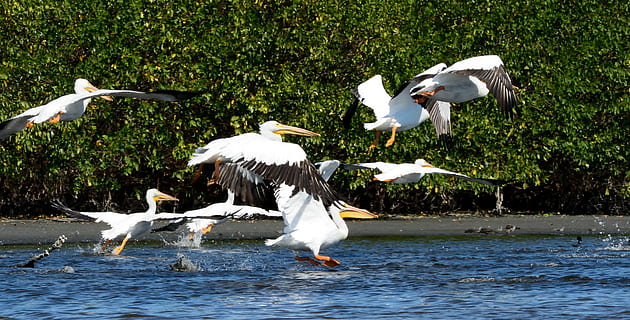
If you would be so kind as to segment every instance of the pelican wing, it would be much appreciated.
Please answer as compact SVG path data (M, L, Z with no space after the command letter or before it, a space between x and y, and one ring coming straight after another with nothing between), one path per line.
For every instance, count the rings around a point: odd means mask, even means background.
M260 185L264 182L270 182L276 185L283 183L296 186L296 191L305 191L313 195L318 199L323 198L327 203L335 200L336 196L314 166L308 159L302 148L296 144L271 140L253 132L227 138L214 140L204 147L196 150L188 164L188 166L203 163L215 163L216 160L220 160L219 173L217 183L242 197L249 198L246 194L250 192L256 197L261 194L251 187Z
M451 133L451 126L450 109L451 103L437 100L433 99L428 99L424 105L424 106L430 114L430 118L435 128L437 136L442 140L450 139Z
M315 163L316 168L317 167L319 172L324 180L328 181L329 179L339 166L340 165L340 161L336 160L328 160L324 161Z
M408 81L399 88L393 98L389 102L389 112L387 116L395 115L400 113L405 114L407 110L412 110L419 107L419 104L414 101L411 96L410 93L411 88L417 84L413 81Z
M114 90L101 89L94 91L85 93L81 93L75 102L99 96L110 96L134 98L145 100L157 100L173 102L184 100L203 93L200 92L192 92L172 90L158 90L151 92L146 92L130 90Z
M238 195L245 202L253 204L261 204L263 200L268 198L273 192L267 180L266 180L261 176L235 163L222 163L220 167L217 182L220 185L225 189Z
M187 97L184 92L174 91L167 91L145 92L129 90L114 90L101 89L90 92L85 92L65 95L49 102L41 107L43 107L40 112L32 121L36 123L41 123L49 120L54 117L60 112L65 112L65 108L70 105L73 105L95 97L110 96L134 98L148 100L158 100L174 102L179 100L184 97ZM191 93L189 94L193 95L196 93Z
M353 95L361 102L373 110L376 118L381 118L390 113L389 107L389 103L392 98L385 89L382 83L382 79L381 75L376 75L362 83L352 91Z
M383 172L390 171L394 169L399 165L395 164L383 162L373 162L371 163L366 163L348 164L344 164L344 166L343 166L345 170L368 169L377 169Z
M410 89L414 87L425 80L430 79L438 74L447 68L446 64L444 63L439 63L430 68L415 76L410 80L411 84Z
M322 202L314 199L312 195L304 192L293 193L290 186L283 185L277 190L278 209L282 212L285 226L284 233L286 234L299 229L311 229L315 228L323 223L332 223L327 210Z
M514 113L517 102L516 96L514 92L511 80L505 69L504 65L500 57L493 55L486 55L467 59L457 62L443 72L476 77L485 83L488 88L496 98L502 111L509 117Z
M130 215L123 214L112 212L86 212L76 211L69 208L60 202L55 200L52 204L53 207L63 212L69 216L80 219L96 222L104 222L111 226L119 225L121 221L127 220Z
M441 174L455 177L466 180L483 184L488 185L500 185L506 183L501 180L485 179L475 178L462 174L434 167L422 167L422 171L427 174Z
M233 215L233 219L252 219L262 217L280 217L283 215L279 212L274 210L265 210L265 209L253 206L242 205L234 206L240 209L239 211Z
M20 131L25 128L28 122L32 121L32 119L38 115L43 107L42 105L37 107L31 108L18 115L11 118L0 123L0 140L4 139L11 135Z

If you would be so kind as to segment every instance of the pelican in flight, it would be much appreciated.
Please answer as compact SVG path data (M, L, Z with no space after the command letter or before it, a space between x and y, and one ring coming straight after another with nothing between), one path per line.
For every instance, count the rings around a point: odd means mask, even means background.
M295 253L295 259L299 261L307 261L314 265L324 265L330 267L340 265L339 261L328 256L320 255L320 251L329 247L347 238L348 234L348 228L343 218L370 219L378 217L369 211L351 206L341 201L337 200L326 206L322 200L315 199L312 195L302 191L294 192L294 186L282 184L276 188L275 193L278 208L282 213L285 226L282 235L275 239L269 239L264 243L268 246L277 246L292 249ZM320 173L326 181L340 164L337 160L329 160L318 164ZM311 251L313 258L300 256L298 251Z
M149 208L146 212L127 214L123 214L112 212L83 212L75 211L58 202L53 203L54 207L72 217L98 222L104 222L110 225L111 229L102 231L102 239L105 240L101 250L106 251L109 243L119 236L124 235L121 245L115 248L111 253L118 256L130 238L138 236L150 230L154 220L166 218L168 217L160 217L156 215L157 201L176 201L179 199L161 192L156 189L149 189L146 193L146 198Z
M172 101L179 101L193 96L200 93L193 93L181 92L173 90L166 90L151 92L146 92L127 90L102 90L95 87L88 81L84 79L76 79L74 87L75 93L62 96L43 105L29 109L20 114L0 123L0 140L20 131L25 128L44 122L57 123L61 121L72 121L77 119L84 114L87 106L93 97L100 97L107 100L112 101L112 96L153 100Z
M260 133L246 133L232 137L213 140L205 146L196 150L189 161L188 166L207 164L214 164L214 171L211 183L218 183L222 188L230 190L250 204L255 203L269 196L275 187L283 183L290 186L295 186L295 192L305 191L313 195L315 199L323 199L326 205L338 198L308 159L305 152L299 145L282 141L281 135L288 134L307 136L321 136L309 130L281 124L275 121L268 121L260 125Z
M228 199L222 203L216 203L200 209L190 210L180 214L161 213L157 215L160 218L174 218L175 220L160 228L152 230L152 232L169 231L174 231L182 225L185 224L189 232L189 238L193 239L197 233L205 234L211 231L213 227L221 224L231 219L251 219L262 216L273 217L282 217L281 213L277 211L267 210L258 207L243 205L234 205L234 193L228 190Z
M412 85L409 93L416 103L424 103L429 99L455 103L460 103L486 96L490 92L495 96L501 110L510 118L514 112L517 102L512 83L501 59L496 54L469 58L458 62L447 68L446 64L441 63L412 79Z
M343 119L345 127L349 127L350 122L360 102L372 109L376 118L376 122L364 123L365 130L375 130L375 138L369 149L376 148L382 131L391 131L391 138L386 142L386 147L393 145L397 131L404 131L414 128L427 119L431 119L439 138L444 139L451 134L450 103L433 99L426 100L420 103L411 97L410 89L417 84L413 79L436 73L438 68L437 66L417 75L411 80L405 83L396 93L393 97L388 94L383 85L381 75L376 75L361 84L351 92L356 97L346 112Z
M397 184L404 184L416 182L423 178L427 174L439 174L451 176L470 181L488 185L500 185L506 183L500 180L484 179L475 178L462 174L438 168L432 165L423 159L418 159L413 163L405 163L397 164L381 162L350 164L344 165L344 169L348 170L363 169L378 169L382 173L374 175L373 180L378 181L389 182Z

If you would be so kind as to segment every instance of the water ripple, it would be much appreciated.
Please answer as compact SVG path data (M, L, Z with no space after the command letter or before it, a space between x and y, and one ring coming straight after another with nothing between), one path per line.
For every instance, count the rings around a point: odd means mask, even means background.
M585 236L581 247L573 247L575 238L559 236L511 236L507 237L408 237L351 239L327 250L325 254L338 258L343 264L335 269L294 261L291 251L267 247L260 241L201 241L198 247L156 243L130 243L121 257L95 253L92 246L68 245L43 260L33 269L5 267L29 259L34 249L26 247L0 251L2 277L0 303L4 306L0 316L11 318L31 317L75 319L92 318L127 319L131 318L154 319L183 318L258 319L349 318L374 319L409 318L463 318L475 319L528 317L556 319L593 318L622 319L630 315L627 308L630 262L627 258L626 238ZM187 273L172 269L178 262Z

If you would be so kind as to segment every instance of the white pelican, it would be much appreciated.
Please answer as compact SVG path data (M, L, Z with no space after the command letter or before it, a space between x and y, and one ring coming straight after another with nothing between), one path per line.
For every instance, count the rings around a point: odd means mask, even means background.
M303 261L308 261L315 265L322 264L331 267L341 264L340 262L328 256L320 255L320 250L325 249L348 237L348 228L343 218L356 218L367 219L376 218L377 216L365 210L353 207L341 201L336 201L327 207L321 200L316 200L313 196L303 191L293 193L293 186L283 185L276 189L276 197L279 209L282 213L285 226L282 235L275 239L269 239L264 243L268 246L278 246L294 250L296 260ZM310 251L315 259L299 256L298 251Z
M393 97L389 95L383 86L381 75L376 75L359 85L353 92L355 99L344 116L344 125L348 127L352 116L355 112L359 101L372 109L376 118L375 122L363 124L366 130L376 130L375 139L369 148L372 149L376 147L382 131L391 131L391 136L386 144L387 148L394 143L396 132L409 130L416 127L427 119L431 119L435 128L438 137L443 138L450 135L451 130L450 117L450 103L432 99L418 103L410 96L410 89L418 83L411 80L404 84ZM438 67L434 67L415 76L414 79L437 72Z
M367 219L376 218L377 216L365 210L353 207L341 201L335 201L328 206L304 191L294 192L294 186L282 184L276 188L275 193L278 208L282 213L285 226L282 235L275 239L269 239L264 243L268 246L278 246L294 250L296 260L309 262L314 265L322 264L326 266L333 267L341 263L337 260L327 256L320 255L320 250L325 249L348 237L348 227L342 218L354 218ZM325 180L329 178L339 165L339 161L331 160L319 163L319 170ZM298 251L311 251L314 258L299 256Z
M350 164L344 165L344 169L348 170L363 169L377 169L382 172L374 176L373 180L378 181L391 182L397 184L404 184L416 182L423 178L427 174L440 174L452 176L462 179L488 185L500 185L506 183L500 180L484 179L475 178L462 174L438 168L432 165L423 159L418 159L413 163L407 163L397 164L381 162Z
M105 241L102 247L103 252L107 249L108 244L121 234L125 236L120 246L116 247L111 253L118 256L130 238L140 235L150 230L154 220L158 219L155 213L157 206L156 201L164 200L169 201L176 201L179 199L161 192L156 189L149 189L146 193L146 198L149 208L146 212L127 214L123 214L112 212L83 212L75 211L57 202L52 204L54 207L73 217L98 222L104 222L111 226L111 229L102 231L102 237Z
M307 136L318 136L320 135L305 129L284 125L274 121L269 121L260 125L260 134L254 133L247 133L232 137L213 140L205 146L196 150L188 163L189 167L206 163L214 164L213 180L224 188L232 191L248 203L254 203L267 196L266 192L271 192L272 188L283 183L287 185L296 187L295 192L304 191L312 195L317 199L323 199L325 204L329 204L338 198L320 175L314 165L308 160L304 151L299 145L282 141L281 134L293 134Z
M458 62L447 68L445 63L441 63L431 68L431 72L426 72L411 80L415 83L410 90L411 97L418 103L423 103L429 98L447 102L459 103L485 96L491 92L495 97L502 111L509 117L514 113L517 101L510 78L505 70L502 60L496 54L469 58Z
M228 199L222 203L216 203L200 209L186 211L182 214L173 214L161 213L156 216L166 218L175 218L178 219L161 228L152 230L152 232L167 231L174 231L184 223L189 231L189 238L193 239L196 233L206 234L211 231L214 226L221 224L231 219L250 219L261 216L279 217L283 215L277 211L269 211L258 207L242 205L234 205L234 194L228 190Z
M177 101L193 96L199 93L188 93L171 90L167 90L151 92L144 92L128 90L102 90L97 88L84 79L76 79L74 88L75 93L62 96L43 105L29 109L20 114L0 123L0 139L4 139L11 135L35 124L46 122L56 123L60 121L72 121L77 119L83 115L92 98L99 97L112 101L112 96L154 100Z

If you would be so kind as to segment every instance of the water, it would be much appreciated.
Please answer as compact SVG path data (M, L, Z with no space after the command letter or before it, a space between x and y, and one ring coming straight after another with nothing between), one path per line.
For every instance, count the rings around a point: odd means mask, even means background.
M342 265L333 269L294 261L290 250L264 247L263 241L204 241L200 247L172 244L131 242L120 257L95 254L93 244L67 244L38 263L34 269L6 267L26 260L42 251L32 247L0 247L0 293L0 319L9 318L77 319L90 318L124 319L129 318L165 319L178 318L223 319L390 319L394 318L507 319L543 318L548 319L630 319L630 245L626 236L585 236L581 247L573 247L576 241L574 236L469 236L464 237L398 237L349 239L323 252L341 261ZM180 261L191 268L186 272L173 271L171 266Z

